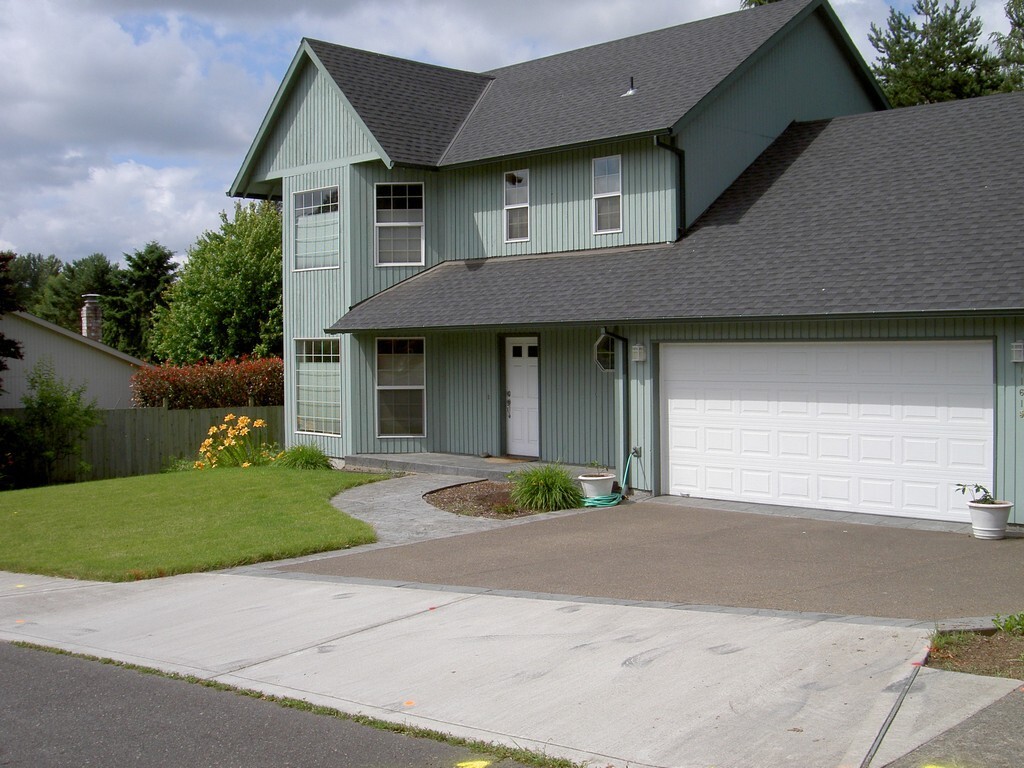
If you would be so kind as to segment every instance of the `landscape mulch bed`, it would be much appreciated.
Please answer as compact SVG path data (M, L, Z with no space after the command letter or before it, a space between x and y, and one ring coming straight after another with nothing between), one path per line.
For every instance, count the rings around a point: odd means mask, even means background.
M442 489L424 495L425 500L436 507L456 514L497 519L509 519L532 515L536 512L518 507L513 503L510 495L512 486L511 482L489 481L479 481Z

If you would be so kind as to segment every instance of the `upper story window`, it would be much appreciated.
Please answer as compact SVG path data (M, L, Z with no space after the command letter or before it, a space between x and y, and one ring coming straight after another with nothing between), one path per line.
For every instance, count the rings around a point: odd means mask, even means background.
M339 267L340 240L339 187L327 187L293 194L294 233L294 268L298 270Z
M505 242L525 241L529 239L529 170L521 170L504 174L504 194Z
M620 232L622 228L621 215L621 155L593 159L593 218L595 234L602 233Z
M424 199L422 183L382 183L376 185L375 218L375 263L379 266L404 266L424 264Z

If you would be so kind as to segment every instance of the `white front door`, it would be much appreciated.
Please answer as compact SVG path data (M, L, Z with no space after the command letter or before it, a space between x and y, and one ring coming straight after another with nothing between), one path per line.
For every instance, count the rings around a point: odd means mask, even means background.
M535 457L539 456L539 383L538 368L539 352L538 339L534 337L515 337L506 339L505 346L506 391L505 398L507 425L507 453L511 455Z

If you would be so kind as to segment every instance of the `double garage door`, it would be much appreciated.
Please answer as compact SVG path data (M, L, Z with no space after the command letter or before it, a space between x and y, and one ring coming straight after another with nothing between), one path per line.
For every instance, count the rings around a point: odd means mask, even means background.
M953 491L957 482L979 482L991 486L993 475L993 347L989 341L930 342L662 344L660 358L663 492L676 495L958 521L969 519L963 497Z

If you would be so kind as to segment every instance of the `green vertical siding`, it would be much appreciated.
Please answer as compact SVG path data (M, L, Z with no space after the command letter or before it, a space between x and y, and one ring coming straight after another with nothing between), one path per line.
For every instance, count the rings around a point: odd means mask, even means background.
M335 322L347 309L348 282L345 277L348 252L346 245L346 226L343 218L338 251L338 267L309 270L293 270L294 237L293 192L338 185L343 200L347 193L347 168L339 168L286 177L282 184L282 235L284 243L282 271L284 300L285 420L286 445L298 442L317 444L331 456L345 455L347 442L340 436L297 434L295 430L295 339L327 337L324 330ZM342 381L346 380L350 342L346 337L341 337ZM343 396L342 430L346 430L347 407Z
M346 106L335 85L308 60L303 66L292 90L287 98L279 119L265 143L254 173L254 178L261 179L283 176L290 170L318 164L339 162L345 158L361 157L375 152L375 147L358 120Z
M678 126L679 144L686 152L686 197L687 225L692 223L790 123L872 111L878 108L862 80L838 48L833 37L816 13L788 34L785 39L758 58L741 76L695 116Z
M354 453L394 453L430 451L464 454L504 455L503 337L510 335L537 335L540 349L539 367L541 452L542 460L581 464L592 461L615 466L622 415L616 404L617 377L598 370L591 357L591 349L598 336L598 328L536 331L512 328L501 331L422 334L426 337L427 395L427 437L418 439L376 437L374 374L375 336L358 335L358 360L353 366L354 423L357 433L353 439Z
M343 203L346 208L343 226L348 228L353 260L351 266L353 304L443 261L572 250L672 241L676 236L676 156L655 147L652 141L609 144L598 148L553 154L472 168L436 172L397 168L389 170L380 162L353 164L351 193ZM425 264L421 267L374 267L374 184L388 182L423 182L425 197ZM592 231L592 158L614 154L622 155L623 232L596 236ZM530 169L530 241L506 244L504 240L503 173L524 168Z

